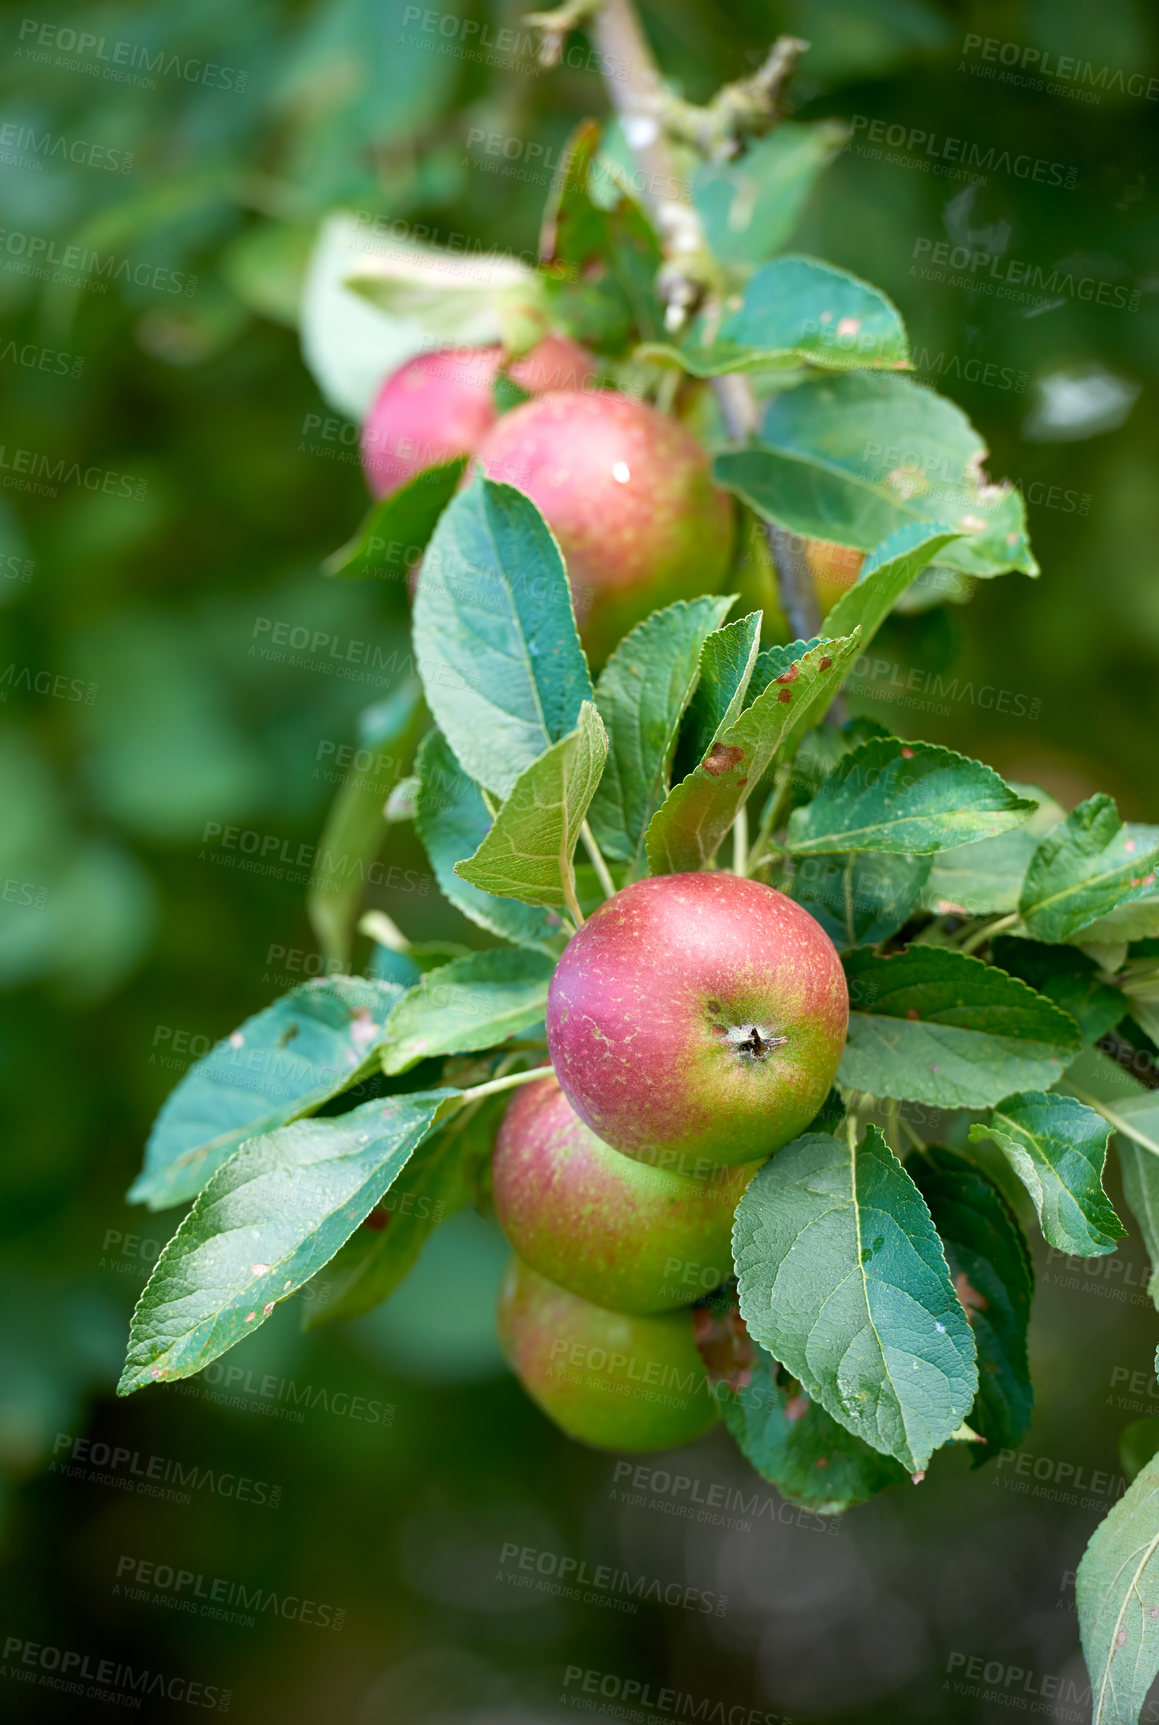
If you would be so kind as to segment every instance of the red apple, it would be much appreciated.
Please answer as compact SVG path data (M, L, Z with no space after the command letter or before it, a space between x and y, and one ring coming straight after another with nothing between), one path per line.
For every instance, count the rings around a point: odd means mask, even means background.
M650 1316L633 1316L599 1307L555 1285L514 1256L499 1296L498 1334L506 1357L533 1401L567 1434L593 1446L620 1451L641 1451L671 1447L693 1440L720 1417L696 1343L691 1309Z
M688 1305L714 1289L732 1274L731 1229L737 1202L758 1164L707 1170L701 1179L649 1166L621 1155L599 1139L575 1113L554 1076L518 1090L497 1136L493 1160L493 1196L500 1225L522 1259L560 1286L588 1300L622 1312L646 1314Z
M498 347L446 349L420 354L395 371L383 385L365 421L361 441L362 463L369 487L376 497L389 495L425 469L474 452L499 418L492 391L502 365L503 351ZM549 335L530 353L509 367L509 376L530 393L580 388L596 374L589 356L565 336Z
M735 532L731 498L713 485L707 454L686 427L651 406L612 391L564 391L528 401L500 418L476 453L480 465L490 478L512 484L532 498L553 530L565 558L581 635L592 659L600 662L629 628L660 606L718 589L730 565Z
M848 1020L848 996L842 967L828 935L803 908L768 886L724 872L674 874L637 881L604 902L568 943L550 984L546 1017L548 1046L557 1076L574 1109L607 1144L636 1159L686 1166L696 1158L721 1166L766 1158L806 1128L823 1103L841 1060Z

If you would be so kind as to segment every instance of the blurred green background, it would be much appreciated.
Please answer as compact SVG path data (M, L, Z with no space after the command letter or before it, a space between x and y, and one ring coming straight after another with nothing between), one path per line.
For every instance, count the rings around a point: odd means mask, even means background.
M503 1251L490 1225L467 1215L440 1232L391 1308L357 1326L300 1336L294 1303L200 1381L113 1402L128 1314L172 1222L123 1205L153 1113L192 1056L319 964L299 871L248 874L205 837L233 825L290 855L317 837L359 709L389 691L256 652L275 625L405 651L405 627L377 583L323 581L319 561L350 535L366 504L350 429L327 410L300 356L294 318L302 271L320 216L339 205L498 248L533 249L548 177L526 159L529 140L558 151L576 120L605 109L598 78L579 63L538 75L515 6L363 0L175 0L169 4L5 9L0 28L0 387L0 969L5 1129L0 1417L5 1582L0 1707L13 1720L106 1717L114 1702L29 1681L76 1653L178 1683L137 1710L159 1720L214 1705L242 1721L487 1722L620 1717L651 1683L651 1719L665 1685L700 1719L904 1722L1008 1719L1014 1696L1061 1720L1087 1718L1069 1574L1120 1481L1119 1430L1159 1406L1142 1245L1077 1269L1043 1251L1033 1336L1039 1408L1021 1460L970 1474L952 1457L916 1492L889 1496L824 1529L779 1507L718 1434L634 1481L616 1460L568 1445L525 1400L499 1364L488 1313ZM884 287L908 318L919 376L959 401L989 440L992 474L1021 484L1043 576L981 583L972 601L891 621L851 703L906 733L948 742L1070 802L1106 788L1132 818L1158 820L1159 636L1159 314L1155 206L1159 33L1144 0L1005 0L958 6L925 0L670 0L643 8L663 66L693 99L754 68L779 29L814 42L794 88L798 118L841 116L854 127L794 240ZM973 245L1126 285L1134 311L1071 300L1035 310L919 276L913 253L921 238ZM719 1612L651 1603L630 1614L510 1584L525 1548L727 1596ZM987 38L1109 69L1095 102L980 76ZM432 894L378 889L369 896L414 937L474 939ZM935 174L918 132L996 152L979 185ZM522 141L515 164L469 141L479 130ZM425 871L408 828L395 828L390 861ZM201 1604L160 1577L181 1570L200 1578ZM1023 156L1060 168L1037 179L1008 165Z

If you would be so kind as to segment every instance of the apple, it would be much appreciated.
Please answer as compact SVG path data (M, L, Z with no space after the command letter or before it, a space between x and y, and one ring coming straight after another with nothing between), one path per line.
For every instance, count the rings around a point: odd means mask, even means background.
M688 429L652 406L610 390L551 392L521 405L500 418L476 451L478 463L488 476L522 489L538 506L559 542L568 570L581 637L595 663L601 662L629 629L659 606L719 589L732 560L735 515L730 497L713 484L707 454Z
M497 1136L492 1165L493 1198L501 1227L522 1259L560 1286L595 1303L627 1313L648 1314L690 1304L716 1288L732 1274L731 1229L737 1202L758 1165L705 1169L703 1179L643 1164L611 1150L575 1113L556 1079L550 1076L516 1091Z
M806 537L803 541L805 555L822 616L827 615L844 593L855 584L864 560L864 552L826 540Z
M551 980L546 1011L547 1043L558 1080L575 1110L603 1141L629 1157L685 1170L696 1161L728 1166L766 1158L806 1128L821 1107L840 1064L848 1022L848 993L839 957L824 930L802 907L772 888L724 871L664 875L635 882L605 901L569 941Z
M720 1417L696 1343L691 1308L650 1316L630 1315L601 1307L559 1287L513 1255L499 1295L498 1332L504 1354L532 1400L569 1436L596 1447L622 1451L665 1449L693 1440Z
M425 469L473 453L499 418L492 391L505 357L499 346L480 348L444 349L419 354L386 379L363 425L361 441L362 464L370 490L378 498L392 493ZM566 336L548 335L528 354L507 368L510 378L530 393L581 387L596 375L590 357Z

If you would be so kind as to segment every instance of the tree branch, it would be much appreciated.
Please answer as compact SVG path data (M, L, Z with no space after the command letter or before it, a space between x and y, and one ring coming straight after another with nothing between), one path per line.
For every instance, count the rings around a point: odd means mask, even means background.
M759 137L773 129L781 117L780 96L808 43L794 36L778 36L762 67L752 76L723 86L707 105L699 106L665 93L661 110L662 123L669 135L689 144L711 159L728 160L737 155L748 139Z
M658 285L665 304L665 325L673 333L683 328L693 310L721 293L723 285L680 165L659 117L666 100L659 72L631 0L605 0L592 22L592 30L603 59L605 88L643 175L643 194L659 234L664 257ZM764 526L777 576L782 607L794 638L808 640L820 632L820 611L800 539L767 521ZM758 407L747 377L733 375L712 380L724 427L732 439L742 443L756 431ZM792 37L794 48L787 64L784 52L773 68L775 49L762 71L775 94L804 46Z
M549 69L559 65L567 36L571 31L585 23L597 10L602 0L564 0L563 4L550 11L529 13L521 20L524 24L541 32L539 60L542 67Z

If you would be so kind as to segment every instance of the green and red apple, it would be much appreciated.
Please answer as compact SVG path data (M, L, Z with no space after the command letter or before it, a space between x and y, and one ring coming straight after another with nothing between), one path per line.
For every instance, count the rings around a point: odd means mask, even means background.
M620 1451L642 1451L674 1447L692 1440L713 1425L719 1416L695 1338L691 1308L650 1316L629 1315L599 1306L561 1288L514 1256L499 1295L498 1332L505 1355L529 1395L552 1421L573 1438L596 1447Z
M648 1314L692 1304L732 1275L731 1230L737 1204L758 1164L704 1169L701 1179L640 1162L613 1151L575 1113L554 1076L517 1090L496 1139L492 1168L493 1197L500 1226L522 1259L551 1281L586 1300L627 1313Z
M658 607L719 589L733 557L734 513L731 498L713 484L707 452L685 426L648 404L609 390L585 392L570 390L542 395L501 416L477 450L478 464L489 477L523 490L539 508L559 543L567 568L581 637L593 661L600 663L628 630Z
M600 1139L624 1155L684 1172L698 1164L732 1166L765 1159L810 1125L825 1099L841 1061L848 1024L848 994L840 959L824 930L801 906L769 886L723 871L658 876L633 883L605 901L570 940L551 980L546 1011L547 1043L556 1075L573 1108Z

